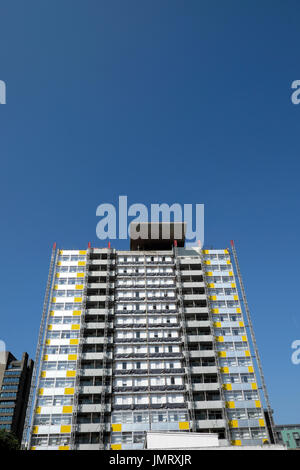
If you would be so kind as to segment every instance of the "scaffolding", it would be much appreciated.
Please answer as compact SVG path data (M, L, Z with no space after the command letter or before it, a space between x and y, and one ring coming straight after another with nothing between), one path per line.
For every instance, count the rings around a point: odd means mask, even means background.
M271 407L264 376L261 362L256 341L255 335L251 318L250 311L248 303L240 269L236 250L235 245L233 240L231 240L231 244L232 252L234 259L241 292L245 310L248 324L250 332L252 342L256 361L260 377L263 393L265 401L267 408L272 436L276 445L277 441L277 436L275 431L275 427L273 417L273 411Z
M188 411L190 418L191 424L191 431L196 432L196 422L194 406L193 393L193 389L191 377L191 371L189 357L188 341L186 329L184 307L182 288L182 284L180 270L180 261L178 255L178 248L176 243L174 249L174 253L176 273L177 283L178 289L179 309L183 339L183 355L185 362L185 374L187 382L188 400L189 403L188 407Z
M53 288L54 278L54 268L56 264L58 255L58 250L56 250L56 244L54 242L51 254L50 264L44 298L42 315L39 332L36 352L34 365L27 408L23 433L22 440L22 449L30 449L32 423L30 421L34 415L34 410L36 403L36 391L39 380L38 374L41 366L41 359L45 345L45 336L47 332L46 327L50 309L50 303L49 298ZM34 407L32 406L34 401Z

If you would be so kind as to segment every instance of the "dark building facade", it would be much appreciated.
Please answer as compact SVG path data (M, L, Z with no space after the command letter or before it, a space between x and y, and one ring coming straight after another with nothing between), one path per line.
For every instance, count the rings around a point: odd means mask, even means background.
M21 442L30 388L33 366L33 362L25 351L23 354L21 360L17 360L11 352L6 351L2 353L0 368L0 429L4 429L13 433Z

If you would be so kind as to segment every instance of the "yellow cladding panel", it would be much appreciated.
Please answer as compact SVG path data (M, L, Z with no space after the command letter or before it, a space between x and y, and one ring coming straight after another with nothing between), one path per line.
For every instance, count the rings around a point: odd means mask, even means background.
M229 373L229 368L227 367L221 367L220 370L221 373Z
M242 445L241 440L232 440L231 443L232 445L241 446Z
M86 250L80 250L79 253L81 255L86 255Z
M70 345L78 345L79 344L79 340L77 339L70 339Z
M74 393L74 388L65 388L64 390L64 394L67 395L73 395Z
M42 389L41 387L39 390L39 395L43 395L44 391L43 387Z
M257 384L256 383L252 383L252 388L253 390L257 390Z
M231 261L229 260L227 260L227 264L230 265L231 263Z
M243 335L242 337L242 341L245 342L247 342L247 336Z
M29 449L33 451L36 450L36 447L34 446Z
M81 311L79 310L74 310L73 312L73 316L80 316L81 315Z
M231 271L229 271L229 276L233 276L233 272Z
M224 337L222 336L217 336L215 337L217 342L224 342Z
M234 295L234 300L239 300L238 295Z
M70 450L70 447L68 446L60 446L59 445L58 450L65 451Z
M60 277L60 273L56 273L56 278L59 278Z
M61 261L57 262L57 266L61 266L61 262L59 262Z
M82 284L78 284L78 286L77 284L75 288L79 290L82 290L83 289L83 285Z
M233 390L232 389L232 385L230 384L223 384L223 389L229 391Z
M206 259L205 264L210 265L211 263L211 261L210 260L207 260Z
M55 285L54 288L56 291L58 289L58 285Z
M259 419L259 426L261 427L265 427L265 423L264 419Z
M34 426L32 430L32 434L38 434L38 431L39 427L38 426Z
M47 339L45 343L46 345L50 345L51 344L51 340L49 339Z
M215 286L215 284L213 283L211 283L209 284L208 285L209 288L214 288Z
M258 400L256 400L255 403L256 408L261 408L261 402Z
M54 296L52 299L53 304L54 303L56 302L56 298Z
M80 278L84 277L84 273L77 273L77 278Z
M214 296L210 296L210 300L214 300L213 301L217 300L217 298L214 294Z
M224 253L226 254L230 254L229 253L228 249L224 249Z
M237 307L239 308L236 308L236 313L241 313L241 308Z
M122 430L122 424L112 424L112 431L115 432L121 432Z
M213 308L212 311L213 314L218 314L219 313L219 309L217 308Z
M52 325L48 325L48 330L52 330Z
M75 297L74 300L76 302L82 302L82 297Z
M79 261L78 264L78 266L85 266L86 262L84 261Z
M54 316L54 311L50 311L50 316Z
M226 357L226 351L219 351L218 354L219 357Z
M229 426L232 428L237 428L238 426L238 420L230 420L229 422Z
M69 414L73 412L72 411L73 407L71 406L63 406L63 413Z
M234 401L227 401L226 404L226 408L235 408L235 404Z
M44 378L46 377L46 371L42 371L41 373L41 377Z
M254 373L254 371L253 366L249 366L248 369L249 373Z
M221 327L221 322L215 322L213 323L214 327Z
M112 444L111 446L111 450L120 450L122 449L122 445L120 444Z
M66 377L75 377L76 375L76 371L72 370L68 370L67 372L66 370Z
M204 255L205 254L209 254L209 250L203 250Z
M250 351L248 350L245 351L245 356L248 357L250 357Z
M69 354L68 356L68 360L71 361L76 361L77 359L77 355L75 354Z
M211 276L214 274L212 272L208 271L206 273L207 276Z
M231 283L231 287L234 288L236 287L236 284L235 283Z
M48 355L44 355L43 359L44 361L48 361Z
M37 407L36 410L36 414L40 414L41 410L41 407Z
M189 422L187 421L183 421L185 422L179 422L179 430L188 430L189 428Z
M71 431L71 425L62 425L60 428L60 433L70 433Z
M80 329L80 325L78 324L73 324L71 327L72 330L79 330Z
M244 327L244 322L240 321L239 324L240 327Z
M62 255L63 254L63 250L59 250L59 254Z

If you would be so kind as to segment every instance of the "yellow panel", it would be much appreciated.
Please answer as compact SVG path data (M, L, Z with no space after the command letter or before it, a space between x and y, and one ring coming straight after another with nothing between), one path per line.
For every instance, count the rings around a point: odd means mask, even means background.
M236 308L236 313L241 313L241 308L237 307L239 308Z
M219 309L217 308L213 308L212 311L212 313L217 314L219 313Z
M122 430L122 424L112 424L112 431L115 432L121 432Z
M36 450L36 447L34 446L29 449L33 451Z
M60 273L56 273L56 278L59 278L60 277Z
M52 325L48 325L48 330L52 330Z
M122 449L122 445L120 444L112 444L111 446L111 450L120 450Z
M188 430L189 428L189 422L187 421L183 421L185 422L179 422L179 429L182 430Z
M230 420L229 422L229 426L233 428L237 428L238 426L238 420Z
M250 351L248 350L245 351L245 356L248 357L250 357Z
M44 378L46 377L46 371L42 371L41 373L41 377Z
M227 401L226 404L226 408L235 408L235 402L233 401Z
M70 446L59 446L58 449L59 450L65 451L70 450Z
M83 285L82 284L78 284L78 286L77 284L75 288L78 290L82 290L83 289Z
M38 431L39 427L38 426L34 426L32 430L32 434L38 434Z
M242 445L241 440L232 440L231 443L232 445L241 446Z
M252 388L253 390L257 390L257 384L256 383L252 383Z
M35 412L37 413L35 414L40 414L41 410L41 407L37 407Z
M214 322L213 325L215 327L221 327L221 322Z
M227 260L227 264L230 265L231 263L231 261L229 260Z
M215 284L213 283L211 283L209 284L208 285L209 288L214 288L215 286Z
M224 337L222 336L217 336L215 337L217 342L224 342Z
M57 266L61 266L61 262L59 260L57 263Z
M211 261L210 260L206 260L205 263L206 265L210 265L211 263Z
M245 342L247 342L247 336L243 335L242 337L242 341Z
M79 339L70 339L70 345L78 345L79 343Z
M45 343L46 345L50 345L51 344L51 340L49 339L47 339Z
M227 367L221 367L220 370L221 373L229 373L229 368Z
M65 388L64 393L66 395L73 395L74 393L74 388Z
M53 303L57 302L56 301L56 297L53 297L52 300Z
M219 357L226 357L226 351L219 351L218 354Z
M234 300L239 300L239 299L238 295L234 295Z
M62 425L60 428L60 433L70 433L71 431L71 425Z
M204 255L205 254L209 254L209 250L203 250Z
M228 249L224 249L224 253L227 254L229 253Z
M76 361L77 359L77 355L75 354L69 354L68 356L68 360L71 361Z
M240 321L239 324L240 327L244 327L244 322Z
M44 391L44 388L40 388L39 391L39 395L43 395Z
M233 390L232 389L232 385L230 384L223 384L223 389L229 391Z
M217 300L217 297L215 295L213 296L208 297L211 298L209 299L214 301Z
M76 371L74 370L69 370L67 371L66 372L66 377L75 377L76 375Z
M256 408L261 408L261 402L258 400L256 400L255 403Z
M233 276L233 272L231 271L229 271L229 276Z
M58 285L55 285L54 288L56 291L58 289Z
M63 250L59 250L59 254L62 255L63 254Z
M81 315L81 311L79 310L74 310L73 312L73 316L80 316Z
M265 423L264 419L259 419L259 426L261 427L265 427Z
M80 250L79 253L81 255L86 255L86 250Z
M50 311L50 316L54 316L54 311Z
M207 271L206 274L207 276L211 276L214 274L211 272Z
M80 278L84 277L84 273L77 273L77 278Z
M80 329L80 325L78 324L72 324L71 329L74 330L79 330Z
M43 359L44 361L48 361L48 355L44 355Z
M79 261L78 264L78 266L85 266L86 262L84 261Z
M236 287L236 284L235 283L231 283L231 287L234 288Z
M249 373L253 373L254 371L253 366L249 366L248 369Z
M68 413L66 414L72 413L73 407L71 406L63 406L63 413Z
M75 297L74 300L76 302L82 302L82 297Z

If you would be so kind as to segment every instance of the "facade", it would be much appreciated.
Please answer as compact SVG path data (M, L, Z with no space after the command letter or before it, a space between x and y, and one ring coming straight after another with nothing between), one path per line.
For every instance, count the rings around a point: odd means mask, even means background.
M278 442L286 445L288 449L300 449L300 424L291 424L287 425L276 425L275 430L277 434L278 438Z
M217 434L221 445L261 445L269 439L242 310L229 249L202 250L198 247L185 249L183 240L177 242L171 239L160 248L159 243L155 243L155 250L132 242L130 251L120 251L110 248L89 248L82 250L54 250L53 267L50 271L51 285L41 351L36 396L33 403L34 413L30 426L28 448L33 449L83 449L143 449L146 431L192 431Z
M0 429L4 429L13 433L21 442L23 430L32 374L33 366L33 361L29 359L27 352L23 353L21 360L17 360L10 352L5 352L1 354L0 374Z

